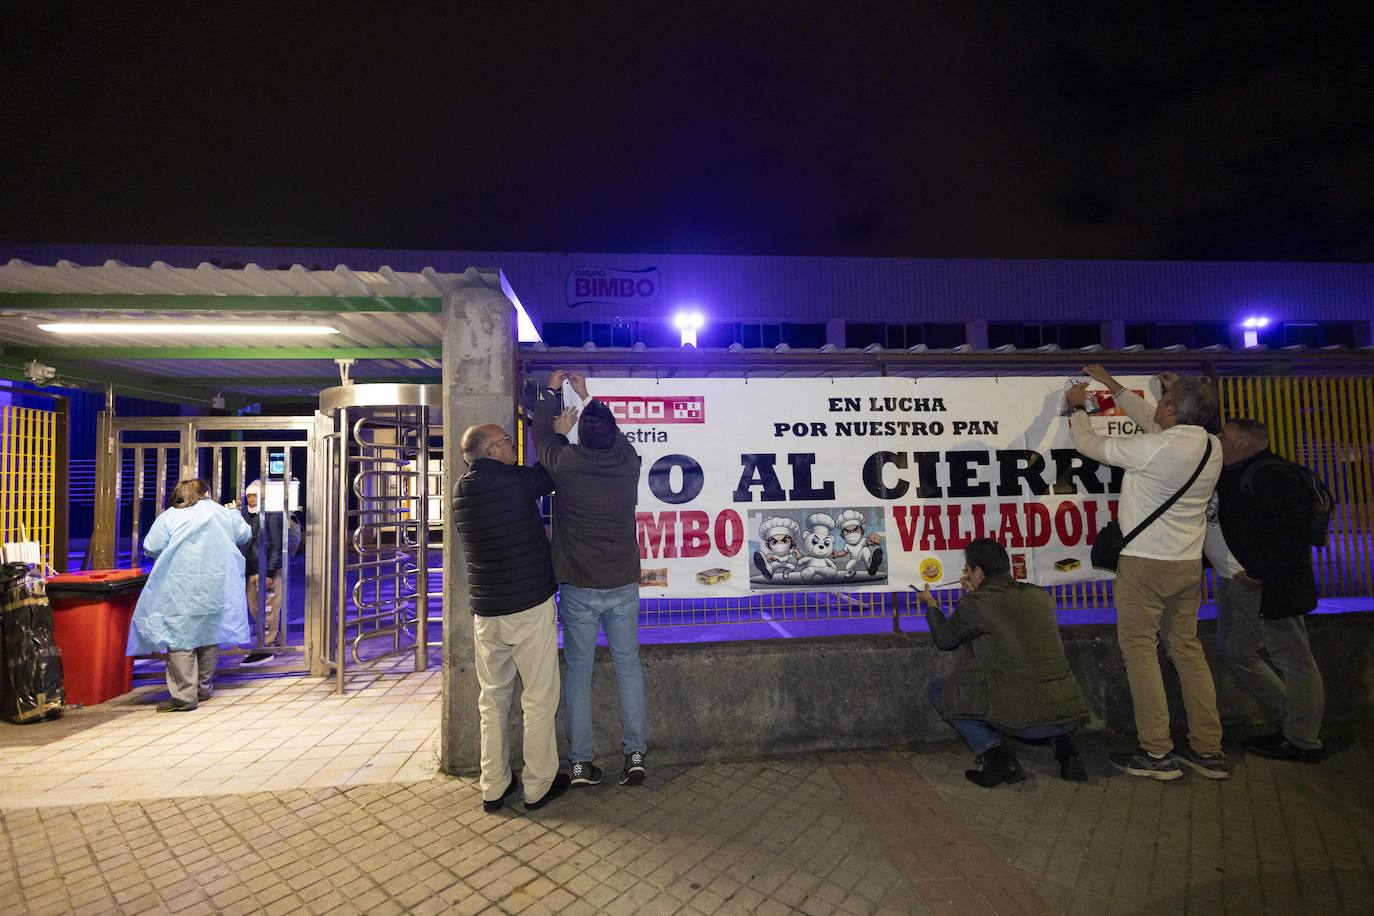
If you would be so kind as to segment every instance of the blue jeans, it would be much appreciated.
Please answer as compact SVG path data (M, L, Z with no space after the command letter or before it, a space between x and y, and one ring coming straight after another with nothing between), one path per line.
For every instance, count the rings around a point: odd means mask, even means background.
M980 756L1001 742L1000 731L1018 738L1033 740L1050 738L1071 733L1073 725L1033 725L1017 730L998 730L982 719L953 719L947 721L960 735L974 754ZM929 684L928 695L931 703L939 713L946 681L936 678Z
M559 612L562 621L566 664L564 691L571 763L590 762L594 759L591 689L598 630L604 625L617 683L623 738L623 753L645 752L644 728L645 708L643 672L639 662L637 631L639 604L639 584L635 582L617 588L605 589L580 588L564 584L560 586Z

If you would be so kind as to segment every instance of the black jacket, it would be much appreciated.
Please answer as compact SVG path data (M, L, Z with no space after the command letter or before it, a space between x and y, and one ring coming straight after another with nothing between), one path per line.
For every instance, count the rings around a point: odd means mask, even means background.
M1307 542L1301 520L1308 518L1311 511L1310 489L1294 470L1273 459L1273 453L1266 449L1253 457L1224 467L1218 483L1218 518L1226 544L1248 575L1262 582L1260 617L1271 619L1301 615L1317 607L1317 591L1314 578L1311 546ZM1253 494L1241 493L1240 480L1248 467L1271 460L1256 470L1250 481Z
M536 500L553 491L553 480L543 466L525 467L479 458L458 481L453 504L455 523L462 542L468 575L472 610L477 616L502 616L533 608L550 597L556 589L550 558L550 549Z
M240 548L245 556L245 576L257 575L259 570L259 553L263 514L250 512L244 507L239 510L252 532L254 538ZM280 569L282 564L282 545L281 541L283 517L280 512L266 514L267 538L267 568L269 576L275 575Z
M617 429L614 446L606 450L571 444L553 431L557 399L544 395L536 406L534 429L535 444L540 464L547 468L557 486L553 522L553 560L557 581L581 588L608 589L639 582L640 558L635 518L641 458L630 443Z

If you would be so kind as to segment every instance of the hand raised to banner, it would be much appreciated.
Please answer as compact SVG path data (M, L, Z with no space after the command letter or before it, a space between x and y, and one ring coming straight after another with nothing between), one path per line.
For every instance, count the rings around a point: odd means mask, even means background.
M567 376L566 370L553 370L549 376L546 387L555 391L561 390L563 384Z
M590 396L586 384L586 377L579 373L568 373L568 379L575 394L584 402L590 400Z
M567 435L576 424L578 419L578 411L576 407L568 406L555 418L554 425L554 431L560 435Z
M1084 382L1073 386L1066 391L1065 396L1066 403L1071 407L1075 407L1087 404L1086 403L1088 392L1088 383Z
M1109 391L1114 392L1121 387L1110 373L1102 365L1096 364L1084 366L1083 372L1103 386L1107 387Z

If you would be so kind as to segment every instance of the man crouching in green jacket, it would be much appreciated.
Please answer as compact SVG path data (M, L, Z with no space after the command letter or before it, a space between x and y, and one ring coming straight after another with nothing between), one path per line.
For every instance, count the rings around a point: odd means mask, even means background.
M998 542L983 537L968 544L961 583L964 591L953 614L946 619L928 588L919 593L934 643L942 651L960 650L947 682L938 678L930 684L929 697L938 712L964 739L977 756L982 769L964 772L972 783L989 788L1026 779L1023 770L1001 735L1033 740L1051 738L1062 776L1065 780L1086 781L1086 769L1071 740L1070 733L1088 714L1082 693L1068 665L1051 596L1044 589L1012 579L1008 554Z

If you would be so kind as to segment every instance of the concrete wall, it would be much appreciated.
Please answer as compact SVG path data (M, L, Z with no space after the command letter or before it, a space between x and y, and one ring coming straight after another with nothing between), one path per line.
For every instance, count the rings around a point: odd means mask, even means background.
M827 749L878 747L951 739L955 734L933 713L924 696L931 678L949 671L953 655L936 650L926 634L889 635L709 644L646 646L640 651L646 674L649 750L653 763L690 762L724 758L757 757ZM1327 722L1350 721L1371 710L1371 671L1374 667L1374 612L1308 617L1312 646L1327 683ZM1133 737L1132 710L1121 659L1112 626L1073 626L1063 630L1068 655L1086 695L1093 717L1087 728ZM599 650L594 680L594 723L598 761L618 770L620 732L613 672L605 649ZM1200 634L1214 672L1223 719L1230 726L1264 723L1264 709L1214 657L1214 622L1201 622ZM1163 665L1176 729L1183 729L1185 720L1172 667ZM567 756L560 711L560 748ZM518 703L512 725L518 733Z

